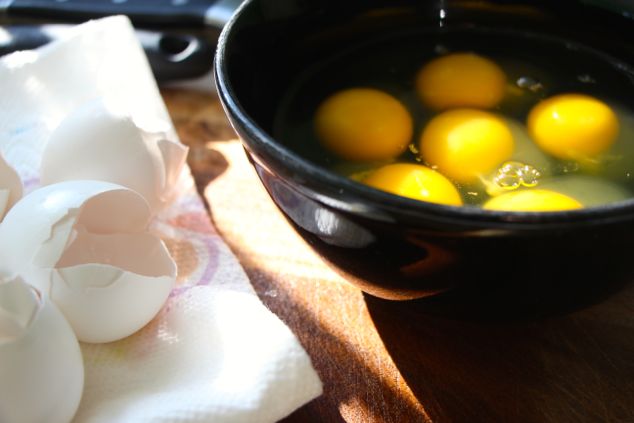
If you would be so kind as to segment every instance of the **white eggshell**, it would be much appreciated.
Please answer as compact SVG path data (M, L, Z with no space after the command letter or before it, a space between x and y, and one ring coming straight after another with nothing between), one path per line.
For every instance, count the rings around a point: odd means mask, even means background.
M4 267L4 273L18 274L52 299L69 321L80 341L89 342L109 342L129 336L147 324L163 306L175 281L176 266L164 244L159 238L147 232L150 211L145 200L135 192L122 186L99 181L68 181L40 188L26 196L11 209L0 226L0 266Z
M107 181L128 187L140 193L148 202L153 212L157 211L166 206L173 199L177 182L185 163L188 148L177 142L166 139L170 127L168 123L154 120L143 120L100 100L96 100L83 106L67 116L53 132L43 152L41 166L41 181L43 185L64 181L86 179Z
M5 160L1 154L0 157L0 221L6 213L22 196L23 189L21 179L17 173Z
M0 282L0 423L69 423L77 410L82 395L84 382L84 370L81 352L76 337L67 321L50 300L19 279Z

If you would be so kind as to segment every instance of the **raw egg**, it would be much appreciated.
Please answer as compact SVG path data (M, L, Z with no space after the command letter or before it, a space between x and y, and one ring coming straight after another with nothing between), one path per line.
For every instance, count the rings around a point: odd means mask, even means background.
M425 166L414 164L402 163L388 165L380 168L373 172L363 180L363 183L378 189L408 198L442 204L458 206L462 205L462 199L456 187L444 176L438 172Z
M460 183L471 183L494 170L497 166L511 157L514 150L514 139L511 131L504 121L492 113L471 109L458 109L444 112L434 117L426 126L421 134L419 147L422 159L448 177Z
M506 76L504 72L496 63L482 56L472 53L453 53L438 58L426 64L419 72L416 77L416 89L419 96L426 105L437 110L441 110L456 107L466 107L489 108L496 106L503 98L506 90Z
M609 149L617 138L619 131L619 121L613 110L605 103L593 97L582 94L562 94L547 99L537 104L530 112L527 123L531 135L535 141L543 150L556 157L564 160L589 161Z
M615 183L607 179L586 175L578 174L574 175L559 176L547 179L540 183L541 188L552 190L569 196L576 199L586 207L597 206L626 200L632 197L632 193L623 186Z
M316 112L315 119L315 130L318 138L326 148L341 158L356 161L377 161L391 159L401 154L407 149L413 134L413 121L407 109L394 97L380 90L369 88L352 88L334 94L321 103Z
M531 139L524 125L514 119L504 118L504 121L512 133L514 142L514 151L510 159L500 164L492 173L481 179L487 194L494 196L512 189L523 187L536 187L542 179L551 175L555 160L539 148ZM469 186L470 191L477 190L477 186Z
M578 209L584 207L581 203L575 199L566 195L551 190L543 189L525 189L506 193L490 199L482 207L488 210L526 212L537 212L558 211Z
M552 173L552 169L556 162L554 158L546 153L537 146L530 136L526 127L523 123L517 120L509 118L502 118L512 134L514 143L514 150L510 160L526 163L538 170L543 177L545 177Z

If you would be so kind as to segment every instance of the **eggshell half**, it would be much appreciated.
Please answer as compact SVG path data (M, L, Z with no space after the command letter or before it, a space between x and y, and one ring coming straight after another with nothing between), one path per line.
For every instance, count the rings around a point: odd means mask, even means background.
M69 324L51 301L20 279L0 282L0 423L67 423L71 421L79 405L83 390L84 380L84 370L81 352L76 338Z
M0 221L9 209L22 197L23 189L22 183L20 178L16 171L6 162L2 155L0 155Z
M146 231L151 212L145 200L135 192L122 186L99 181L68 181L41 188L26 196L11 209L0 226L0 266L4 267L4 273L18 274L52 299L69 321L80 341L89 342L109 342L129 336L147 324L163 306L175 281L176 266L162 240Z
M188 149L182 144L167 139L170 125L165 122L133 116L120 108L100 100L96 100L83 106L67 116L53 132L43 152L41 166L41 181L43 185L64 181L86 179L100 180L123 185L140 193L148 202L153 212L157 212L170 203L174 196L176 184L184 166Z

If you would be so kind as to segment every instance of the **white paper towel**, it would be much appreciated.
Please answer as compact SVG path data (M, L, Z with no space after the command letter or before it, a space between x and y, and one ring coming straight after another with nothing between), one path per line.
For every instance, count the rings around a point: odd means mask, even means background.
M191 175L187 168L181 179L181 196L156 218L152 228L165 240L179 266L179 281L163 311L146 327L136 334L119 342L99 345L82 345L86 372L85 392L74 422L134 422L275 422L320 394L322 387L307 355L291 331L261 304L239 264L212 227L202 201L196 192ZM38 169L42 150L50 133L68 113L88 101L100 98L108 102L125 104L128 110L171 122L145 57L128 19L124 17L111 17L81 25L66 39L33 51L17 53L0 59L0 148L7 161L17 169L28 193L39 185ZM173 130L169 136L178 140Z

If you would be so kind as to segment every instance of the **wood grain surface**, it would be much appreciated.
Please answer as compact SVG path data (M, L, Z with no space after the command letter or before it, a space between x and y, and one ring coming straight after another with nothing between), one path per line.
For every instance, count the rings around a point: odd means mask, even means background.
M501 313L485 320L468 314L453 314L451 301L443 307L428 307L433 301L388 302L368 296L351 286L322 262L293 230L266 194L227 122L215 95L179 90L165 90L164 97L183 141L191 147L189 162L201 193L206 198L212 220L247 272L261 300L292 329L306 349L324 383L324 394L288 417L285 422L607 422L634 423L634 287L631 283L576 310L554 310L550 315L536 319L511 317Z

